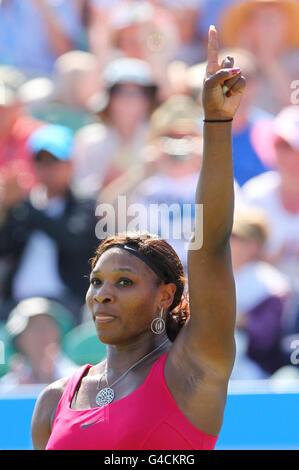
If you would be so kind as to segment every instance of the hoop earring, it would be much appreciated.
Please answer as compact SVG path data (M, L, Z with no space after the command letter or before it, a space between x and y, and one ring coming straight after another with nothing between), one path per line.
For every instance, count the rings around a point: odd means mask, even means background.
M163 316L163 306L160 311L160 316L153 319L151 323L151 331L155 334L162 334L165 330L165 322L162 316Z

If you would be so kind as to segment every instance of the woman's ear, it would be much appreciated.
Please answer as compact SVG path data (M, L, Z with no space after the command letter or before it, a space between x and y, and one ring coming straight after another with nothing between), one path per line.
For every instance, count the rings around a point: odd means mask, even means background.
M173 302L173 301L177 287L174 283L162 283L160 287L161 289L161 294L160 301L164 311L167 311Z

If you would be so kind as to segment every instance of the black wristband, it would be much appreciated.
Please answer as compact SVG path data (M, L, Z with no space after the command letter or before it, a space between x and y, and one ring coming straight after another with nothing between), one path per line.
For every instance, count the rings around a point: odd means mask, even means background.
M209 120L203 119L203 122L209 122L207 123L217 122L215 123L222 122L229 122L233 121L233 118L225 120Z

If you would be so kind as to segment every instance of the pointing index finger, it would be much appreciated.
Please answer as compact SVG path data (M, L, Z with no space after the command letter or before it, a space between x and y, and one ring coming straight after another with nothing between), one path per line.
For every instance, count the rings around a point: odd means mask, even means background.
M218 36L217 31L214 25L211 25L209 29L208 45L207 58L207 73L211 75L215 73L220 69L218 55L219 49Z

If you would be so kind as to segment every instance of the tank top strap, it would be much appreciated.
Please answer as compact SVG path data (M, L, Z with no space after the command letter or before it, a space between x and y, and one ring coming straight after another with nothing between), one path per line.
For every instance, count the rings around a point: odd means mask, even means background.
M62 398L66 401L68 405L70 405L78 385L85 373L87 369L91 367L91 365L89 364L85 364L81 366L69 377L69 378L66 383Z
M165 352L167 353L162 354L155 362L150 372L150 377L160 388L164 381L164 369L165 363L169 352Z

